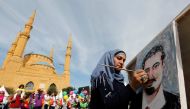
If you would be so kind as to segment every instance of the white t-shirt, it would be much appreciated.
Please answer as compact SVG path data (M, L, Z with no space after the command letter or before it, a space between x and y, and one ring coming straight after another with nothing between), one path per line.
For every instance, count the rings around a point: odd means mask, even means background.
M45 94L44 97L44 104L49 104L50 96L47 94Z
M50 99L53 99L53 104L51 106L55 107L57 104L56 105L56 100L59 99L55 96L51 96Z

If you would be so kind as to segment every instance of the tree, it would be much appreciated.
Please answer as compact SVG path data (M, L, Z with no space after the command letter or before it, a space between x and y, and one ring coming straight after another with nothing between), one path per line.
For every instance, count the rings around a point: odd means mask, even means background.
M10 87L5 87L5 88L7 92L7 93L11 95L15 93L15 92L14 88Z
M69 87L63 88L62 91L66 91L68 93L71 91L75 90L75 88L71 86Z
M56 85L54 83L50 85L47 91L48 94L51 95L53 93L57 94L58 92Z

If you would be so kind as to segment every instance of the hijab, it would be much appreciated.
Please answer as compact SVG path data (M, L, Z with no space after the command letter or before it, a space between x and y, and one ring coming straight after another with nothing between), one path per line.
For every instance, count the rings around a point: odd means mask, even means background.
M114 66L114 56L115 56L120 53L124 53L126 55L124 51L118 49L112 50L105 53L99 61L97 65L93 71L91 77L91 84L92 88L96 88L98 82L102 83L102 81L105 87L105 81L107 81L113 92L114 88L113 87L113 81L114 79L119 82L122 83L124 83L124 78L122 74L121 75L120 71L117 71L113 68L105 66L100 65L102 64L112 66Z

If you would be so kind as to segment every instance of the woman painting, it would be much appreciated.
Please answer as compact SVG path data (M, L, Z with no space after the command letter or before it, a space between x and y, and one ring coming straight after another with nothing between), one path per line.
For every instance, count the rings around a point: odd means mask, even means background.
M128 108L128 106L130 102L136 94L135 91L136 91L138 86L143 83L142 78L147 78L147 74L142 70L138 70L133 73L132 78L129 84L125 86L124 83L124 78L122 74L120 72L121 68L123 68L125 60L126 60L126 54L124 51L116 49L116 50L109 51L105 53L98 63L91 76L91 99L89 108L92 109L119 109ZM112 66L114 66L114 68L112 67L102 66L102 64Z

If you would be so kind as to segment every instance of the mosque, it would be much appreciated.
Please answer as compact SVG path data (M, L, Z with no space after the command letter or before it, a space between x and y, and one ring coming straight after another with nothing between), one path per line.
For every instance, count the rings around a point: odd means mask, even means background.
M15 40L12 44L8 52L1 68L0 69L0 85L2 85L16 89L17 89L19 85L24 84L26 90L36 90L39 88L46 90L51 86L55 86L59 91L63 88L71 86L70 85L70 65L71 55L72 43L71 36L69 36L69 39L66 51L65 57L64 70L62 74L58 74L56 71L54 64L53 53L53 48L51 51L49 56L47 56L40 54L36 54L32 53L28 54L23 54L28 41L30 37L30 33L32 29L34 20L36 14L35 10L32 15L29 19L25 26L24 30L21 32L19 32Z

